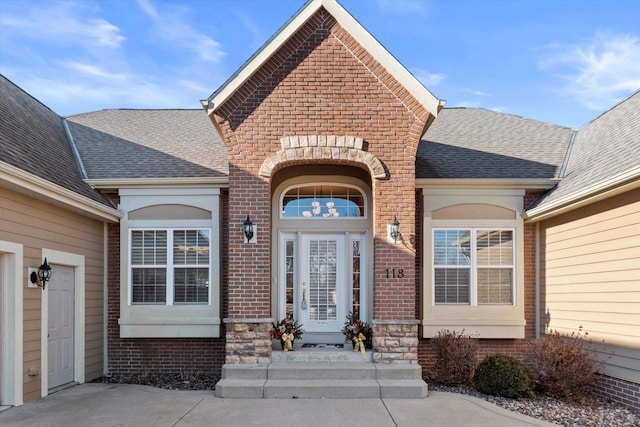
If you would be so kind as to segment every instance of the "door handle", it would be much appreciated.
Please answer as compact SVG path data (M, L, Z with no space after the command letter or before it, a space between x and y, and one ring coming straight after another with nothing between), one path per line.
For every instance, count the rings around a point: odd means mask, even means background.
M304 282L303 281L302 298L301 307L303 310L307 308L306 294L306 290Z

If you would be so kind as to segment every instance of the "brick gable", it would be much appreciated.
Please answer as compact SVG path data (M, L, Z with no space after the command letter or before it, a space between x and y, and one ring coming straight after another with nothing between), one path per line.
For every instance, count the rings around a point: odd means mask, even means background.
M298 32L222 105L217 107L213 119L227 146L229 158L229 230L229 317L270 317L270 211L271 185L268 177L260 177L260 167L267 158L281 149L280 138L297 135L355 135L364 139L363 149L382 161L388 172L388 179L373 179L375 292L375 319L415 319L415 254L411 239L415 234L415 157L418 143L430 115L422 105L327 13L322 7ZM261 232L257 244L243 244L240 225L248 213ZM402 240L396 246L386 243L386 229L395 214L401 224ZM354 164L366 170L366 165L342 159L326 158L313 163ZM390 280L386 276L386 269L404 268L404 277Z

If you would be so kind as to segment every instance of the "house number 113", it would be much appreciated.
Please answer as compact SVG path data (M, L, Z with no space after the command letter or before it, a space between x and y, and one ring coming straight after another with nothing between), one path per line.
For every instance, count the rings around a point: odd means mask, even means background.
M389 270L391 269L386 269L386 278L403 278L404 276L404 269L402 268L397 268L399 269L395 269Z

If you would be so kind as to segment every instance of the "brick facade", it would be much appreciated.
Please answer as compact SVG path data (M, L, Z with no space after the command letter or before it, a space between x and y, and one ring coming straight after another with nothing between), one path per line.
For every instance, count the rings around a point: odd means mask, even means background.
M374 217L374 318L382 320L415 320L416 298L415 252L411 240L415 235L415 156L418 144L430 116L427 110L324 10L320 9L295 35L221 106L217 106L212 119L227 145L229 158L229 291L228 296L229 316L233 318L268 318L271 313L270 216L271 178L278 169L297 164L327 164L356 166L368 171L372 170L373 158L381 160L386 170L385 178L372 178ZM362 155L331 156L330 152L305 158L303 154L271 162L268 166L272 176L265 176L263 164L282 149L282 138L315 135L322 137L354 135L363 139ZM260 232L257 244L244 244L239 226L248 214ZM397 245L387 244L387 226L395 215L399 219L401 236ZM404 277L387 278L386 269L404 269Z

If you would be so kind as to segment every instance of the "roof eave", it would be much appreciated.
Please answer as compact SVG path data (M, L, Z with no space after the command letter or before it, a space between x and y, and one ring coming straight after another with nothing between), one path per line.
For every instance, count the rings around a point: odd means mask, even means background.
M528 222L536 222L544 220L569 212L587 205L592 204L635 189L640 188L640 167L636 167L616 176L600 182L573 193L557 200L546 204L544 202L540 205L525 212L524 219Z
M444 104L429 91L354 18L341 6L334 0L311 0L303 7L236 72L217 90L208 99L201 101L208 114L212 114L225 102L268 60L323 6L336 20L345 29L397 80L402 84L421 105L435 118Z
M197 188L210 187L227 188L229 182L228 177L189 177L187 178L138 178L116 179L87 179L84 181L94 188L99 189L145 188Z
M416 188L441 188L452 189L489 188L510 189L546 190L551 188L558 183L558 179L502 178L493 178L489 179L481 178L416 178Z
M8 188L13 188L20 192L25 193L71 210L77 211L103 221L112 222L118 222L123 215L116 209L82 195L37 176L4 162L0 162L0 182Z

